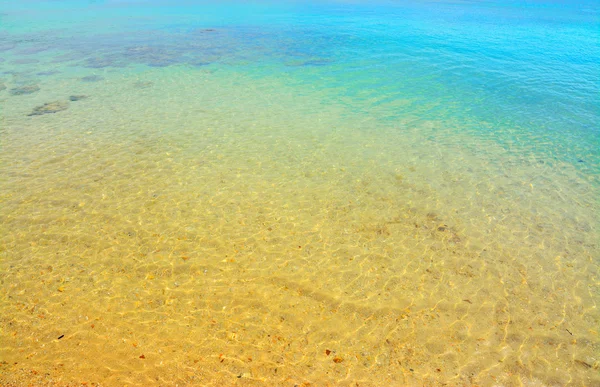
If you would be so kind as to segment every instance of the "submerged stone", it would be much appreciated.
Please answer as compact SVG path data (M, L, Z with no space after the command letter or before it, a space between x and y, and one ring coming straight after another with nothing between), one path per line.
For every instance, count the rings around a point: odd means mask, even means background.
M4 83L0 83L0 91L2 91L6 89L7 88L5 84Z
M40 90L39 86L37 85L27 85L25 86L17 87L10 90L11 95L25 95L34 93Z
M84 82L96 82L104 80L104 77L96 75L89 75L91 76L86 76L81 78L81 81Z
M86 95L73 95L69 97L70 102L71 101L79 101L88 98L88 96Z
M45 103L45 104L37 107L33 109L32 113L28 114L28 116L32 116L48 114L54 113L68 109L68 102L62 101L55 101L53 102Z

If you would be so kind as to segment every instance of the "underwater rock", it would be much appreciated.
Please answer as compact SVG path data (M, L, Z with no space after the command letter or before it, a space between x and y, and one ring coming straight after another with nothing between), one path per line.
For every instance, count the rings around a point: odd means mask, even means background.
M4 83L0 83L0 91L2 91L6 89L7 88L5 84Z
M69 97L70 102L71 101L79 101L88 98L88 96L86 95L73 95Z
M138 81L133 83L133 87L139 89L143 89L151 87L153 84L153 82L147 81Z
M91 76L86 76L81 78L81 81L84 82L96 82L104 80L105 78L101 76L95 75L89 75Z
M34 93L40 90L40 86L33 84L35 85L28 85L14 88L10 90L10 93L15 96L20 95L25 95Z
M68 109L68 102L62 101L55 101L53 102L45 103L45 104L37 107L33 109L32 113L28 114L28 116L32 116L48 114L54 113Z

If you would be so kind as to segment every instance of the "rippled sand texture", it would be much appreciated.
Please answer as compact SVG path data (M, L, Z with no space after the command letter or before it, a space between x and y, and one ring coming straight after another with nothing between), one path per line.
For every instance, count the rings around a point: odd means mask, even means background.
M546 141L509 128L493 131L479 130L486 122L425 121L416 109L401 122L380 122L352 109L326 92L274 77L254 78L232 70L173 69L104 71L93 83L67 76L43 79L37 93L10 96L11 79L0 96L3 106L0 201L1 251L0 384L5 385L215 385L521 385L599 385L598 184L587 163L567 163L559 145L549 143L542 153L536 144ZM52 113L28 116L36 106L61 100L68 108Z

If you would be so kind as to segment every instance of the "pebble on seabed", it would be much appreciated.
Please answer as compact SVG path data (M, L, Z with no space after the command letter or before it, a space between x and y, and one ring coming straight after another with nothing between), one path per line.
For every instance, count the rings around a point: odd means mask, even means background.
M55 101L53 102L45 103L45 104L37 107L33 109L32 113L28 114L28 116L33 116L47 114L54 113L68 109L68 102L62 101Z

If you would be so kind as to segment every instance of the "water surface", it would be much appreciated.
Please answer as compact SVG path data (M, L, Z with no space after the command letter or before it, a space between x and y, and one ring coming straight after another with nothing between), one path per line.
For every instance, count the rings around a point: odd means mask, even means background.
M600 33L597 4L592 1L378 1L281 2L51 1L32 0L0 4L0 284L0 384L7 385L360 385L367 386L444 385L552 386L600 384L599 294L600 102Z

